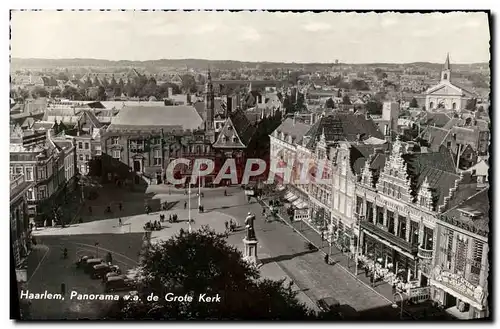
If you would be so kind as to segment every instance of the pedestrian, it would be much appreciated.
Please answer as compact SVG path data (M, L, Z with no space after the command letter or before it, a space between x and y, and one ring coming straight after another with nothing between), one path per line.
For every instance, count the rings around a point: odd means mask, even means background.
M292 289L294 284L294 281L291 279L290 278L289 284L289 288Z
M366 265L364 269L365 273L365 277L368 277L369 273L368 274L369 271L367 266Z
M371 284L373 288L375 285L375 275L376 274L372 273L371 278Z
M201 209L202 214L204 211L204 206L202 204Z
M119 206L119 210L121 213L122 209L122 204L120 201Z
M119 226L122 226L122 221L120 217L119 220Z
M109 265L110 264L112 263L112 255L109 251L106 256L106 261Z
M263 208L262 213L262 214L264 217L266 213L265 208Z
M328 266L329 262L329 255L327 254L326 253L324 257L324 261Z
M229 226L228 221L225 221L225 226L226 232L229 231Z
M393 283L392 288L392 294L394 295L396 292L397 291L395 283Z
M188 208L187 207L187 203L185 200L184 205L184 209Z
M83 223L83 220L80 216L79 221L79 223Z

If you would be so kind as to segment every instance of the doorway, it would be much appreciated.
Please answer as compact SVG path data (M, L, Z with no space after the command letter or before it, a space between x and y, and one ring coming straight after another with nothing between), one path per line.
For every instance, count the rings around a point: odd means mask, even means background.
M446 309L452 307L456 307L457 305L457 298L450 294L445 292L445 303L444 305Z
M141 161L139 160L134 160L133 164L134 172L141 172Z

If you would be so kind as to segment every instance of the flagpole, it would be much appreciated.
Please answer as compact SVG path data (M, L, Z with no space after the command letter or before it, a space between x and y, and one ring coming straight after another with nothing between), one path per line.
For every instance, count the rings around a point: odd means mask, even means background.
M191 233L191 183L189 180L188 193L188 232Z
M200 208L201 204L201 186L200 181L201 179L199 175L199 167L198 170L197 178L198 182L198 208Z

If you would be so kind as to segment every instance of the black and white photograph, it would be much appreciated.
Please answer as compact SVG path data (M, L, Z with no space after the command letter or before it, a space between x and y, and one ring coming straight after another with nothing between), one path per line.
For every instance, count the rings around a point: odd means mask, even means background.
M10 10L9 113L10 244L11 306L11 319L20 321L87 320L157 320L395 322L488 320L492 318L492 211L490 207L491 103L491 12L485 11L282 11L72 10Z

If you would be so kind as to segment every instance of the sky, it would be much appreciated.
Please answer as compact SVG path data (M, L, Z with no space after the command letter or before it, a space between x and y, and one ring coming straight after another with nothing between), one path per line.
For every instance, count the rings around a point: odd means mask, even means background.
M45 11L13 11L11 18L11 56L17 58L90 58L114 60L143 60L191 58L217 60L294 62L313 62L332 63L336 60L345 63L376 63L443 62L448 52L452 63L467 63L488 62L490 58L489 44L490 38L487 13L446 13L418 14L396 13L328 13L214 12L109 11Z

